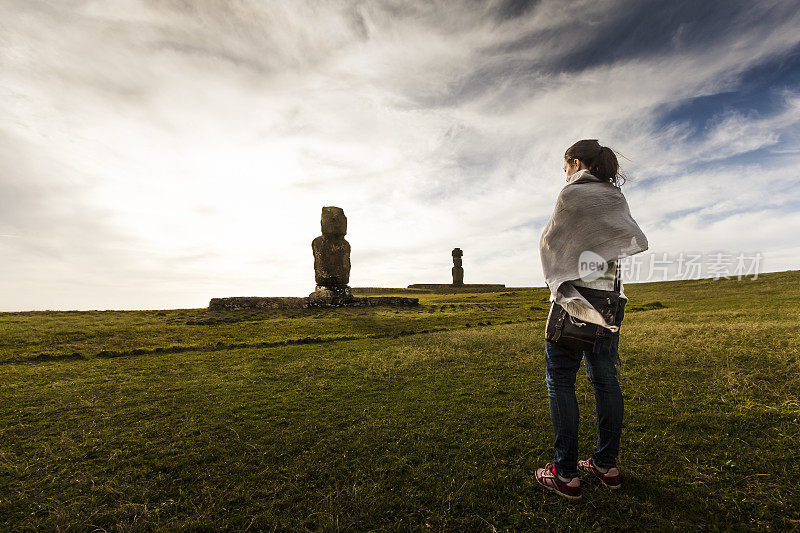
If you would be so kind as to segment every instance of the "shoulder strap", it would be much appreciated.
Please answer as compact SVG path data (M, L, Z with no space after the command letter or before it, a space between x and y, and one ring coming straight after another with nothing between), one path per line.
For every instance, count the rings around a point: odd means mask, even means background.
M616 258L616 268L614 282L614 292L619 293L620 291L620 258Z

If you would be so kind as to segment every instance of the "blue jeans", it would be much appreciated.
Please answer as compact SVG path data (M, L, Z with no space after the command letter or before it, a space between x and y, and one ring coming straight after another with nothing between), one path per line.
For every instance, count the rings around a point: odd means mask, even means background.
M546 377L551 415L555 440L555 451L554 462L557 473L566 478L577 476L579 411L575 390L575 379L582 359L585 360L587 377L594 390L597 419L597 444L592 453L595 465L602 467L616 467L623 420L623 399L618 380L618 374L615 362L618 353L619 331L615 333L605 330L610 335L599 338L593 352L569 350L547 340L545 345ZM620 298L615 324L621 326L626 299Z

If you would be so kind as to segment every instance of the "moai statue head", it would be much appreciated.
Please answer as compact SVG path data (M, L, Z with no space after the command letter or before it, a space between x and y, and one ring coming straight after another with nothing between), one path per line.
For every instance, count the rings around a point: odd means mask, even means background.
M326 237L343 237L347 232L347 219L342 208L331 206L326 206L322 208L321 225L322 234Z
M463 251L459 248L455 248L452 252L453 261L455 266L462 266L462 261Z

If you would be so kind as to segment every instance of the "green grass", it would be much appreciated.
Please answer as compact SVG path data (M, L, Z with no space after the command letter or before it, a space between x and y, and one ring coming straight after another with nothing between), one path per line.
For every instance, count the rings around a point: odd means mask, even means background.
M544 381L543 330L548 304L545 289L458 295L421 295L419 309L370 308L247 312L212 314L200 309L138 312L46 312L0 313L0 524L7 529L94 529L128 531L159 529L398 530L653 529L800 529L799 450L800 446L800 271L761 274L757 280L698 280L626 285L630 300L621 332L622 386L626 408L620 459L625 487L613 493L584 478L584 499L573 504L536 486L532 471L552 459L552 430ZM593 395L581 371L577 390L582 416L580 452L588 456L595 438Z

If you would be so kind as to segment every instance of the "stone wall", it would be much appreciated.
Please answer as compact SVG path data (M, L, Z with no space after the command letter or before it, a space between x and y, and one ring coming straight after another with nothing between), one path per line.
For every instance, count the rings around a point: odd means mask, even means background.
M228 298L213 298L210 302L209 311L233 311L247 309L282 309L320 307L363 307L386 306L419 306L419 298L391 297L377 297L355 298L344 303L333 301L318 300L300 297L230 297Z
M445 292L455 293L472 292L493 292L507 290L504 284L465 284L456 286L451 284L413 284L408 286L409 289L423 289L438 293Z

